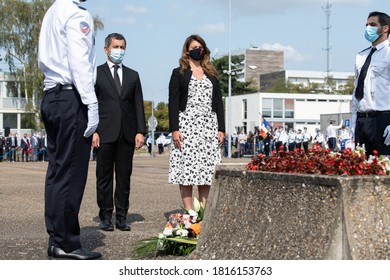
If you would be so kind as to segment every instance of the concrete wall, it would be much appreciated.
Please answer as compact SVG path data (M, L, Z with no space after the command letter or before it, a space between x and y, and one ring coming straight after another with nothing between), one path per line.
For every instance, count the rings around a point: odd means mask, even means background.
M201 233L197 248L189 257L195 259L285 259L289 260L324 259L390 259L390 176L346 177L307 175L299 175L263 172L246 172L243 165L224 165L218 167L207 205Z

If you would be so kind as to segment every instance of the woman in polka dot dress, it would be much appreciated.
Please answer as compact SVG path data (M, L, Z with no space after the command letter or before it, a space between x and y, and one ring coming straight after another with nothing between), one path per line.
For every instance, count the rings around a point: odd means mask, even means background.
M223 144L225 128L223 106L217 73L210 61L210 52L204 40L199 35L191 35L185 41L179 63L180 67L173 69L169 85L169 112L170 130L172 134L172 140L169 164L169 183L179 184L180 192L185 209L192 209L192 194L194 185L198 186L199 198L200 202L208 197L209 192L216 165L222 160L219 145Z

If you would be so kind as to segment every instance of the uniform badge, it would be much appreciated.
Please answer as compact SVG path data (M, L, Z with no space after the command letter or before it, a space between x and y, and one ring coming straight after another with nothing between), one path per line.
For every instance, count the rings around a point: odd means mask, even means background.
M90 27L89 24L84 21L83 21L81 22L80 23L80 29L83 34L88 35L90 31Z

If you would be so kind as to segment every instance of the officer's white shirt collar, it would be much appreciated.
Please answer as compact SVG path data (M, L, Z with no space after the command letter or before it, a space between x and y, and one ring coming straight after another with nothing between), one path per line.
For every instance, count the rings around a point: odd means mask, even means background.
M389 45L389 41L387 40L384 41L377 45L375 47L378 51L379 50L383 48L384 48L384 47ZM375 46L373 46L371 46L373 47Z

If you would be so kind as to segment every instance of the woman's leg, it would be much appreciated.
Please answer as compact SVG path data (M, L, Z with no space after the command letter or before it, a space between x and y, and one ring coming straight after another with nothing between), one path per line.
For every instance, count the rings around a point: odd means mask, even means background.
M193 187L190 185L179 185L180 191L181 196L183 204L183 207L188 210L192 209L192 197Z
M210 189L210 185L200 185L199 187L198 185L199 198L199 202L201 202L201 203L207 200L209 193Z

